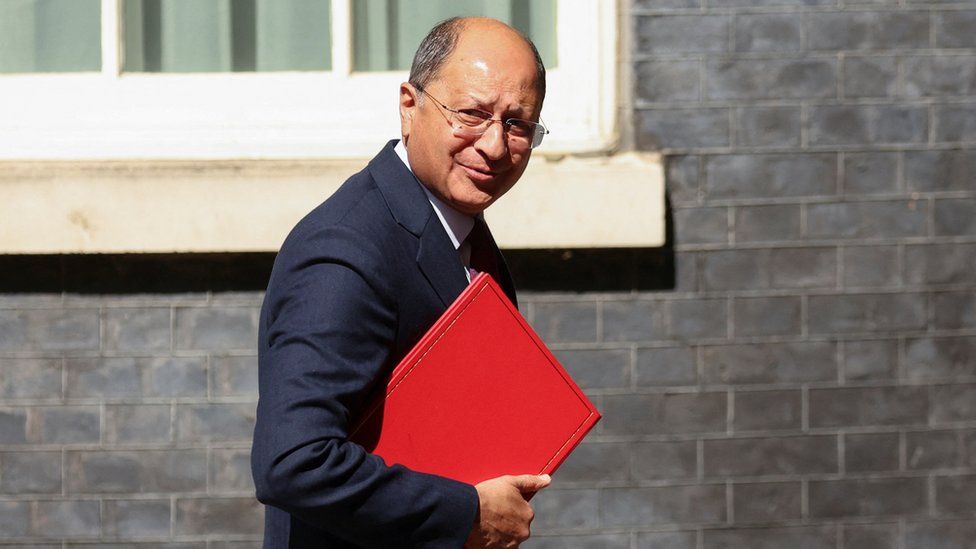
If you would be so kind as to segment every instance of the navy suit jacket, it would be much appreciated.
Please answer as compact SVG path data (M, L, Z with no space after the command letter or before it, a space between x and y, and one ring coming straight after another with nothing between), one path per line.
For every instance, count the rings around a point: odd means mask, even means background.
M259 328L259 399L252 453L252 470L258 499L266 505L264 548L401 547L461 547L471 528L478 508L478 496L472 485L387 464L348 439L348 432L376 390L382 387L393 368L468 284L459 256L416 178L393 151L393 140L362 171L348 179L335 194L301 220L288 236L276 259L261 312ZM514 301L514 287L499 253L503 286Z

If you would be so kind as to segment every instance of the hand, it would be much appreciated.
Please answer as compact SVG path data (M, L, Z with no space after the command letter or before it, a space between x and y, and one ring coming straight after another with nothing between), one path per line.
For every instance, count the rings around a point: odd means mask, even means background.
M516 548L530 536L530 525L534 517L534 513L527 499L550 484L552 478L548 475L522 475L518 476L504 476L481 482L475 486L479 497L479 512L464 548L473 549Z

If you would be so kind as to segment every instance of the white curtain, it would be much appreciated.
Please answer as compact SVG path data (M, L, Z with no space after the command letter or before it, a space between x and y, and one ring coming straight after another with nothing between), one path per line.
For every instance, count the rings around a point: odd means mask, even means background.
M435 24L450 17L479 15L493 17L511 24L532 38L549 69L556 65L556 11L555 0L426 0L422 2L406 0L353 0L354 44L354 69L360 71L408 70L414 53L421 40Z
M59 72L99 71L101 67L100 0L0 0L0 73Z
M330 0L124 0L125 70L133 72L222 72L296 70L330 70L331 63Z

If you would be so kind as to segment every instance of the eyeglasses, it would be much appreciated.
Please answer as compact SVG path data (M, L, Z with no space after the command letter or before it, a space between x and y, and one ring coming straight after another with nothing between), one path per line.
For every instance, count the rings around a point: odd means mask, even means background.
M452 124L455 136L466 138L477 138L484 134L493 122L501 123L508 139L509 148L520 150L525 150L538 147L542 143L544 136L550 132L543 124L517 118L509 118L505 119L493 118L491 113L477 109L453 109L438 100L423 88L416 86L418 90L429 97L442 108L452 114Z

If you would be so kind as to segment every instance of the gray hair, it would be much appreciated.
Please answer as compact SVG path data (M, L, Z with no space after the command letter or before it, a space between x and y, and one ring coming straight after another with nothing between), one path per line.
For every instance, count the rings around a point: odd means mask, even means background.
M419 89L426 89L427 85L437 77L440 69L456 48L460 33L466 24L466 18L460 17L452 17L437 24L426 36L420 44L415 54L408 79L410 83ZM527 36L516 29L512 29L518 33L530 48L534 56L536 67L536 86L540 96L540 100L545 97L546 83L546 70L540 55L535 45Z

